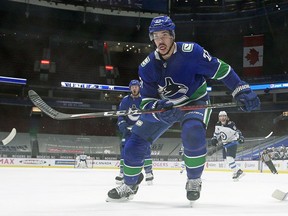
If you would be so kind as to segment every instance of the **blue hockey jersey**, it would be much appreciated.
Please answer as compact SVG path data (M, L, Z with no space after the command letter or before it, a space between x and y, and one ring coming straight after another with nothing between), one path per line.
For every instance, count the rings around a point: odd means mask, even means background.
M177 106L182 106L191 102L198 100L207 96L207 85L206 80L209 79L221 80L230 90L234 90L237 85L240 81L240 79L230 65L219 59L210 55L206 50L196 43L188 42L175 42L175 48L174 52L168 60L163 60L156 51L152 52L139 66L139 76L141 83L141 90L142 102L140 107L143 109L150 109L155 100L163 99L167 99Z
M141 101L142 100L141 97L134 98L130 95L126 95L122 100L119 106L118 110L132 110L139 109ZM139 115L128 115L126 116L119 116L118 119L117 124L118 126L122 123L125 122L129 125L127 126L131 126L135 124L139 117Z

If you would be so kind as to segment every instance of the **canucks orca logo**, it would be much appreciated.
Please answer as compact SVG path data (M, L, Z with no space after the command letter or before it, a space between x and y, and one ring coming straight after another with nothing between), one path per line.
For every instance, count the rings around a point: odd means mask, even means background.
M188 87L183 84L177 83L175 83L171 77L166 77L165 80L165 86L163 87L159 85L158 91L160 95L161 95L165 98L169 98L174 96L175 95L179 93L182 94L186 94L187 90L188 92Z
M136 122L140 116L139 114L134 115L136 114L132 115L128 115L128 117L131 121L135 121ZM131 104L133 105L129 108L129 111L136 110L137 108L135 104Z

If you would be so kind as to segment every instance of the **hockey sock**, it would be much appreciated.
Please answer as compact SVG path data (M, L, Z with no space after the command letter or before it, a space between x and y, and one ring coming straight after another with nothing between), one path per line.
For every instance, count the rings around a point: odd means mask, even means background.
M207 151L206 148L205 131L203 123L198 120L188 119L190 120L185 121L185 122L182 127L182 140L184 148L184 152L183 159L185 163L187 172L187 175L188 179L193 179L200 178L202 174L204 167L206 159L206 155Z
M145 173L151 173L152 171L152 159L145 159L144 162L144 167Z
M236 162L235 164L235 159L233 157L229 156L227 156L226 161L226 163L228 163L229 168L233 170L234 173L236 173L238 169Z

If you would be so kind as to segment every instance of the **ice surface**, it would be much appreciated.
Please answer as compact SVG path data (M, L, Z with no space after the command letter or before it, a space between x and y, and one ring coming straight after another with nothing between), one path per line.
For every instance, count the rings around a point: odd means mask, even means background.
M186 181L186 176L185 171L182 175L178 170L154 170L154 185L148 186L144 181L140 186L139 191L132 201L121 203L117 203L105 202L106 197L109 190L116 186L114 179L119 170L87 169L26 168L0 168L0 216L96 216L114 215L112 216L143 215L147 216L190 215L199 216L203 215L207 216L211 215L232 216L241 215L250 216L265 216L288 215L288 201L279 201L270 196L276 188L284 191L288 191L288 174L283 174L275 175L268 173L247 173L239 182L232 182L232 172L204 172L201 197L191 208L186 197L185 185Z

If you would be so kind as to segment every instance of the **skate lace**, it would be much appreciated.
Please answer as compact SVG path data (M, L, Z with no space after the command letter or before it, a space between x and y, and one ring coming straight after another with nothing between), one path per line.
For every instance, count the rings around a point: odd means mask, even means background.
M118 193L122 198L123 194L124 196L129 195L134 193L134 192L130 187L125 184L121 185L115 188Z
M189 191L200 191L201 189L201 184L202 182L200 178L196 179L194 179L188 180L188 181L186 185L186 190Z

